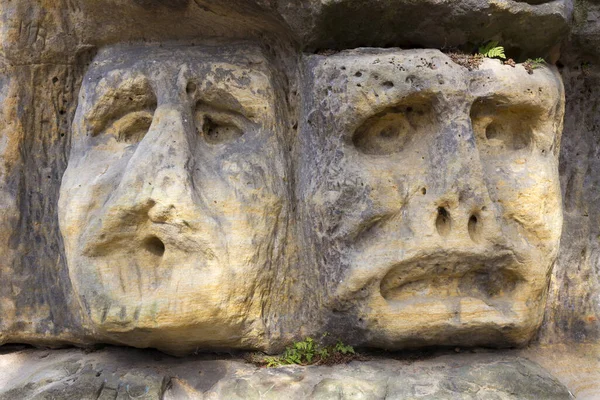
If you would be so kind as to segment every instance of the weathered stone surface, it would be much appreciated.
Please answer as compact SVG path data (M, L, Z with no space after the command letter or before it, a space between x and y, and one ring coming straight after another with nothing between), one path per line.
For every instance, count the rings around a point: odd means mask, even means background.
M199 348L268 348L264 313L276 299L277 288L271 289L274 276L286 270L285 247L288 243L291 196L289 163L289 120L277 74L261 50L247 43L236 45L112 47L101 51L84 78L75 119L69 163L62 181L59 209L60 224L73 289L99 339L141 347L155 347L172 351L190 351Z
M359 49L330 56L311 56L306 60L298 182L298 195L303 211L305 268L317 266L322 287L329 290L321 307L331 312L325 315L326 328L350 343L389 348L423 345L522 345L530 339L541 322L552 264L557 256L562 220L558 169L558 154L564 108L563 86L555 68L541 68L529 75L522 66L512 67L487 59L478 70L470 72L436 50Z
M567 104L565 119L565 132L569 132L569 138L564 140L561 151L561 183L564 200L564 223L560 254L554 271L546 313L544 326L540 334L540 340L545 343L584 342L598 342L600 338L600 195L600 136L597 131L600 126L599 100L596 89L600 86L600 72L597 67L593 69L586 67L576 66L563 68L562 75L565 81Z
M245 0L230 0L225 3L218 0L63 0L22 1L18 2L6 0L0 4L0 9L3 22L0 32L3 55L13 63L61 62L73 62L79 53L90 48L135 41L140 42L162 42L172 40L185 40L192 41L218 37L233 39L268 38L273 46L278 38L285 38L290 34L275 13L271 11L265 1Z
M597 66L600 61L600 2L597 0L577 0L574 4L574 13L572 23L572 31L568 39L564 45L565 49L563 56L563 61L569 61L592 62ZM568 62L571 67L575 67L575 63Z
M562 142L560 162L561 185L564 199L564 224L558 261L554 269L550 293L546 308L545 320L540 333L540 342L545 343L569 343L578 342L597 343L600 339L600 203L599 199L600 177L600 115L599 110L600 66L600 4L596 1L577 1L572 37L565 43L561 60L567 103L565 118L565 136Z
M307 1L283 0L277 5L280 12L308 49L344 49L364 46L383 47L397 46L402 47L450 48L460 46L472 47L492 39L500 41L518 57L537 57L546 55L568 32L573 3L569 0L514 1L510 0L467 0L451 1L429 0L414 1L410 0L376 0L372 1L356 0L311 0Z
M0 371L0 399L126 399L130 398L153 399L403 399L572 399L567 388L537 364L514 353L451 354L414 361L382 359L327 367L288 367L272 369L258 368L235 359L208 359L204 357L192 357L177 359L154 352L111 348L86 355L77 350L40 351L26 350L0 355L0 365L11 364L13 368Z
M424 63L410 74L404 71L389 72L394 79L376 80L381 65L372 65L364 78L332 74L332 83L346 79L363 87L337 94L338 86L322 81L333 90L321 104L316 103L319 94L310 74L295 76L301 50L345 49L365 45L472 49L490 39L499 40L511 58L537 57L553 52L567 31L573 6L573 32L561 58L568 102L560 172L565 211L561 249L551 282L545 322L539 337L542 342L597 341L600 336L598 229L598 93L598 1L512 1L506 0L412 1L180 0L92 0L6 1L1 2L2 95L0 149L0 342L26 342L41 345L84 344L107 342L159 347L173 352L190 351L199 347L250 347L277 350L294 339L309 334L336 332L351 342L389 347L428 344L523 344L539 324L549 268L555 255L560 221L554 159L557 148L533 164L506 155L490 161L481 156L481 141L466 141L455 149L461 155L474 145L482 164L464 172L477 157L468 154L429 168L428 173L465 187L465 193L484 193L500 175L504 185L481 201L504 200L504 205L490 208L469 225L472 210L455 205L461 219L447 229L457 212L446 208L450 218L430 206L442 187L426 187L420 210L412 200L408 218L429 222L406 231L389 233L389 240L432 230L424 247L442 249L424 256L425 265L435 265L440 258L469 273L457 280L441 273L400 290L393 284L375 285L375 292L402 302L410 295L415 313L405 323L372 302L369 310L350 286L373 275L370 268L379 261L367 250L362 256L368 274L352 273L353 240L340 239L347 227L330 231L314 222L327 219L327 200L300 216L295 213L307 197L305 181L318 178L309 159L322 151L332 155L328 168L336 168L347 143L335 149L315 147L294 132L298 117L294 107L299 91L315 105L300 127L338 97L363 93L362 103L383 104L398 95L398 76L413 82L416 88L451 80L464 92L440 97L458 99L452 108L435 104L435 119L426 114L409 123L419 127L430 119L455 120L451 112L462 111L456 133L473 118L475 128L488 123L488 100L501 97L508 107L491 126L496 151L530 144L522 134L507 142L505 126L515 131L529 124L531 107L511 103L516 95L550 74L548 69L538 69L530 77L519 65L515 69L487 61L481 70L469 73L454 65ZM108 71L112 67L88 66L90 56L103 47L126 42L159 42L145 56L169 53L171 60L155 67L124 49L101 50L104 64L121 61L128 72L110 72L123 76L138 70L159 72L146 79L150 88L163 78L162 87L177 87L174 62L188 45L199 51L185 56L204 71L226 61L199 45L211 37L230 44L233 39L251 39L259 45L233 51L258 61L258 65L232 65L234 75L245 69L266 71L276 122L277 150L249 146L240 151L240 160L255 151L266 180L280 180L270 204L239 182L224 184L224 173L216 167L178 185L203 193L186 204L221 222L189 228L229 255L235 253L238 263L219 262L221 282L209 282L190 272L194 256L184 251L172 259L171 277L178 274L190 292L174 290L161 277L132 275L130 254L139 254L136 244L159 251L143 238L158 238L139 217L147 212L127 202L124 182L162 179L166 175L178 176L176 163L163 168L155 156L172 148L147 140L128 148L135 162L110 164L131 138L128 134L102 144L108 157L102 158L76 137L71 155L71 127L82 75ZM85 256L69 250L69 272L58 225L57 204L61 180L69 159L73 162L63 191L65 210L97 203L67 223L74 233L63 231L67 249L80 249L79 242L89 242L95 226L108 232L106 253L86 264ZM351 144L376 161L392 179L403 162L421 175L418 156L413 164L408 156L391 166L375 154L382 149L401 155L403 143L391 148L371 140L379 128L407 127L401 115L388 115L359 131ZM365 236L403 223L393 219L375 222L360 201L345 200L350 211L334 210L339 216L376 225ZM277 246L265 246L260 234L268 224L247 216L274 212L256 209L279 201L285 206L269 235L281 235ZM381 178L371 196L374 204L394 209L396 196ZM524 265L508 269L512 255L504 255L506 238L524 243L515 254L526 255ZM186 100L155 93L155 115L176 103L175 112L182 112ZM100 292L95 276L118 269L125 269ZM439 291L462 299L428 304L421 299ZM416 340L397 334L416 321L425 321ZM188 141L188 148L175 148L175 160L202 153ZM231 214L205 202L217 195L226 198ZM90 160L115 172L114 176L94 175ZM139 228L130 242L119 241L119 230ZM501 275L474 268L473 264L500 265ZM464 100L470 96L487 99L467 110ZM338 256L326 249L339 239L339 248L351 250ZM143 114L120 121L143 127ZM345 133L341 113L329 127ZM376 276L373 282L400 278L400 264L388 278ZM535 255L526 248L539 245L539 264L529 262ZM385 175L371 166L356 175ZM152 304L162 304L161 317L152 317ZM347 105L356 121L365 110ZM539 199L532 197L528 181L537 184ZM335 380L322 384L323 394L335 387ZM302 263L295 262L297 243L302 248ZM326 181L328 193L339 189L334 181ZM132 128L109 118L112 128ZM559 111L538 119L559 120ZM487 95L479 83L490 76ZM440 140L441 155L453 150ZM196 84L196 89L213 83L212 78ZM134 209L132 221L119 217ZM549 190L538 183L545 173ZM343 181L344 189L362 181ZM162 190L164 197L176 196L172 190ZM534 95L543 109L545 97ZM104 260L109 267L91 269ZM293 235L295 222L304 230ZM87 85L81 95L97 90ZM417 95L417 111L425 105ZM93 214L109 216L102 223ZM191 173L191 162L181 168Z
M211 37L268 39L271 43L284 37L297 42L307 50L354 48L364 46L385 47L389 46L439 48L465 47L470 49L489 40L499 40L518 58L546 56L568 33L573 4L571 0L462 0L458 1L424 0L419 1L407 0L230 0L226 2L215 0L50 0L35 2L16 2L6 0L2 4L3 25L0 32L5 53L11 60L54 60L65 56L71 60L78 51L89 47L132 41L194 40Z
M2 243L0 247L0 274L2 281L0 288L0 342L17 341L56 344L68 342L82 343L86 335L81 323L80 314L73 305L72 289L65 266L56 214L60 181L66 166L70 127L76 104L74 100L77 94L84 64L62 65L48 64L15 66L7 63L4 90L2 144L3 180L2 184L3 208L1 226Z
M600 345L597 343L592 343L578 344L571 341L567 344L543 346L531 346L518 353L519 354L539 364L556 377L569 388L570 392L574 394L577 399L596 399L600 398L600 358Z

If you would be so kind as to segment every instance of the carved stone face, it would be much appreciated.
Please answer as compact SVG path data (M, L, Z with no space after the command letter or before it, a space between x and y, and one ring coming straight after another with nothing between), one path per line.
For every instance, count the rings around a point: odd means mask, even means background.
M284 123L285 116L269 63L259 50L251 46L206 46L197 47L112 47L100 52L84 79L73 129L73 140L68 167L63 178L60 197L60 223L73 286L95 329L107 339L139 347L152 346L175 352L202 347L260 347L262 338L261 306L274 269L281 261L280 249L288 210Z
M361 50L343 52L330 57L312 56L305 61L307 78L301 132L299 190L308 260L316 265L327 289L330 326L326 329L354 343L391 348L427 345L499 345L520 344L528 341L541 321L550 272L557 253L562 217L557 161L564 105L562 84L556 72L545 67L528 74L522 66L507 67L494 60L486 60L478 70L470 71L452 62L447 56L436 50Z

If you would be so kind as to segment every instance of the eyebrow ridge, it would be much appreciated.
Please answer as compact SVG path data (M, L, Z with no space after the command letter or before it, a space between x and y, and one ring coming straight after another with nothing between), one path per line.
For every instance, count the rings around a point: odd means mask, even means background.
M101 129L121 116L133 111L150 108L156 108L157 100L148 78L142 74L133 78L121 82L116 88L112 87L108 88L95 100L93 105L90 110L86 113L85 120L93 135L99 133Z

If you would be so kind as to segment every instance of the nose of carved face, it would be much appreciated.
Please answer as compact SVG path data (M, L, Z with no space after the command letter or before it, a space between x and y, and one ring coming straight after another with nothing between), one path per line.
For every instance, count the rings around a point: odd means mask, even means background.
M161 273L156 273L171 258L177 259L186 254L206 255L207 260L214 259L214 252L203 236L204 232L215 231L217 225L211 217L214 205L199 201L196 191L202 189L198 180L194 175L193 138L192 126L181 112L164 106L155 111L152 124L137 145L124 171L100 211L102 218L94 219L84 234L86 241L83 254L90 257L119 257L124 253L131 259L131 268L140 269L139 275L146 275L146 271L153 271L152 275L159 280L149 285L155 288L165 283L159 281L168 278L168 267Z
M352 297L357 293L366 293L365 287L373 286L372 295L381 297L396 308L403 302L410 303L436 301L444 298L449 299L472 298L487 302L512 295L524 278L518 267L512 244L503 236L501 212L490 196L474 134L465 115L457 113L447 128L438 130L434 142L436 150L430 162L414 163L411 169L423 183L421 188L404 197L377 187L370 188L370 197L384 204L379 207L379 214L371 217L365 225L358 224L359 233L355 235L352 246L356 251L350 274L340 287L340 295ZM405 185L408 181L401 168L389 178Z

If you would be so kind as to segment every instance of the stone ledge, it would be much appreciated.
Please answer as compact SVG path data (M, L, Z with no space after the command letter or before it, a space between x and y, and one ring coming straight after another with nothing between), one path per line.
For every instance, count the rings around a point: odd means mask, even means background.
M473 351L458 353L443 352L430 355L413 353L408 356L389 353L392 359L373 354L371 361L356 361L346 365L300 367L260 368L231 356L200 355L177 359L155 351L110 347L92 352L77 349L41 350L14 346L0 348L0 399L195 399L396 399L412 398L435 399L455 398L476 399L572 399L568 389L537 363L528 359L527 351Z

